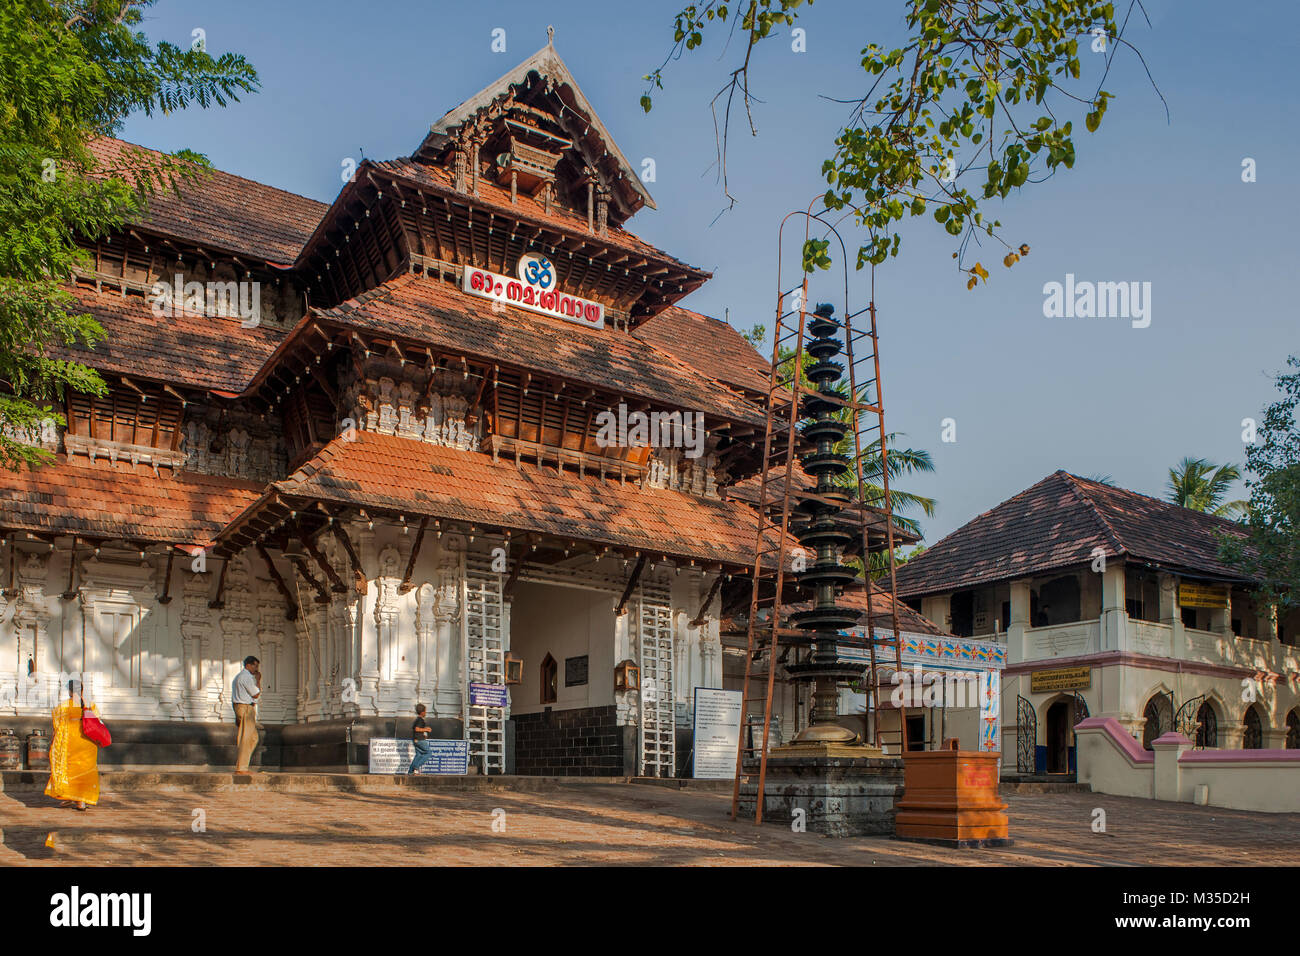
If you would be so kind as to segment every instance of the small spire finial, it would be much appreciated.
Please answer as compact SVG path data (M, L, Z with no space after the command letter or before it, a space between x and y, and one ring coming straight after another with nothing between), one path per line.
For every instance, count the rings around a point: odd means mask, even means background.
M548 25L547 30L548 41L548 45L553 45L553 40L555 31L553 25Z

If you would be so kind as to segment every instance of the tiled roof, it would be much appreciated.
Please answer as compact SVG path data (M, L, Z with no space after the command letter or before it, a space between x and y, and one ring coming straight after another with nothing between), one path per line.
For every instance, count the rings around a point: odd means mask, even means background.
M178 193L163 189L149 199L146 218L134 225L208 248L285 265L292 264L328 207L321 202L214 169L198 181L184 186ZM91 150L101 167L111 170L129 164L131 150L153 151L112 138L102 138L92 143Z
M116 373L196 387L235 392L243 390L287 333L264 324L245 329L238 318L186 316L155 318L147 298L139 295L122 295L116 290L99 292L81 285L71 288L79 308L96 318L107 334L93 349L57 347L48 349L52 357L70 359L90 366L104 373Z
M950 636L947 632L899 600L896 604L900 631L923 635ZM871 622L878 629L893 630L893 617L890 598L887 592L878 590L872 594L871 609ZM720 626L722 633L732 635L733 639L727 644L744 646L747 631L746 614L741 614L721 620ZM850 607L865 611L868 605L866 589L859 586L845 590L837 601L840 606ZM795 604L783 604L783 611L790 613L812 607L812 601ZM865 616L860 623L865 629L867 621ZM742 639L738 643L734 639L737 635Z
M181 472L171 476L166 468L157 475L147 466L98 459L93 465L86 459L58 455L54 463L35 469L16 472L0 469L0 528L45 533L77 534L108 539L126 538L180 544L210 544L221 527L258 498L265 485L243 480Z
M729 323L675 306L671 306L637 326L634 334L715 380L749 391L765 394L769 389L770 364Z
M1241 534L1240 528L1232 522L1133 492L1058 471L966 524L897 569L899 595L918 596L1017 578L1091 562L1094 548L1102 548L1108 557L1118 556L1206 576L1243 580L1240 572L1218 560L1218 534Z
M361 296L318 314L324 319L360 329L408 338L487 360L525 368L644 398L685 411L696 410L746 423L763 424L765 415L757 407L631 334L609 329L587 329L570 322L531 313L508 305L501 313L438 278L404 274Z
M592 243L607 242L611 245L678 266L683 270L697 273L707 278L710 274L676 258L620 227L610 224L606 236L594 236L588 229L586 217L555 203L548 214L542 201L522 192L517 193L515 201L511 203L510 190L482 176L478 179L478 194L469 196L455 190L452 170L445 167L419 162L411 158L403 157L387 161L372 161L376 169L408 182L417 187L519 217L543 223Z
M351 442L338 437L290 477L272 486L283 495L462 521L518 531L540 533L712 562L745 565L753 559L757 516L744 505L619 482L618 478L580 477L571 472L504 460L495 462L486 454L442 447L416 440L360 431Z

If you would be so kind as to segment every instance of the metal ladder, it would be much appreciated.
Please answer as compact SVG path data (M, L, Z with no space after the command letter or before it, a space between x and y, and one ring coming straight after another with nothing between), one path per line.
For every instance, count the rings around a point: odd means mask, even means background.
M879 644L892 647L896 670L902 672L902 638L898 615L894 526L888 462L888 436L885 430L883 390L881 385L879 348L874 297L874 266L872 272L873 297L866 310L845 316L843 325L846 347L850 395L856 399L854 438L855 474L858 501L864 512L861 524L862 557L868 605L866 625L869 659L867 712L872 716L874 744L880 748L885 733L880 726L882 680L876 651ZM878 588L869 568L871 515L879 517L884 526L883 543L886 549L888 573L885 586ZM889 596L892 632L889 638L877 638L872 612L875 595L882 591ZM901 753L907 751L906 707L899 710L898 745ZM864 475L863 456L878 448L878 467ZM864 312L869 316L869 321L853 328L853 319L862 317ZM867 486L874 480L879 480L879 492Z
M761 823L772 721L772 700L778 663L782 591L785 584L791 505L790 485L796 478L794 467L800 404L799 398L808 292L806 274L799 289L794 309L782 311L790 293L779 293L774 331L757 511L757 522L742 697L742 731L737 753L731 816L738 816L746 752L757 756L759 763L754 823ZM747 741L748 721L754 705L760 705L763 717L761 741ZM789 361L780 361L783 347L793 351Z
M844 242L832 224L811 210L816 198L805 213L790 213L783 221L778 239L777 298L757 509L757 523L742 700L742 721L746 720L752 703L763 706L762 743L754 742L759 762L754 824L762 822L776 670L781 664L780 639L796 632L783 627L782 615L792 501L817 497L797 485L803 474L794 470L803 395L815 394L825 400L802 376L809 299L807 271L803 271L800 285L786 290L781 283L781 251L786 221L797 215L805 216L805 244L809 240L812 220L820 221L839 241L842 262L848 262ZM894 535L875 310L873 265L871 302L866 310L848 312L848 280L846 267L842 326L848 393L843 399L843 414L853 417L853 476L857 503L844 510L860 519L863 574L868 602L866 641L841 640L847 646L866 644L869 658L867 713L874 726L874 744L881 745L879 672L876 645L881 643L893 646L896 668L902 669L902 638L898 619ZM870 572L870 552L887 550L888 583L893 629L889 638L877 639L872 614L877 587ZM738 745L731 818L738 816L746 750L745 733ZM863 454L878 445L879 473L863 474ZM900 711L900 750L907 750L906 710ZM766 678L756 680L756 665L766 657ZM880 493L868 488L869 481L879 478ZM883 525L883 536L878 528L872 539L872 524ZM853 325L866 312L870 321ZM761 609L770 613L760 620Z
M667 591L643 584L638 602L638 653L640 664L642 688L654 686L653 700L647 700L644 690L639 711L640 776L675 777L675 716L673 679L674 659L671 613Z
M503 626L502 576L491 571L489 559L467 556L464 601L464 660L465 676L463 714L470 763L477 766L483 774L502 774L505 770L505 723L509 709L470 704L470 683L505 684L505 638Z

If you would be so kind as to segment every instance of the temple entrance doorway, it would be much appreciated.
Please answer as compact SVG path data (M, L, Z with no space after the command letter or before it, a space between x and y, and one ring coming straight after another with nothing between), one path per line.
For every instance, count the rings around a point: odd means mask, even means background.
M1049 706L1046 715L1046 772L1051 773L1068 773L1070 769L1070 736L1073 707L1070 699L1060 699Z
M514 767L517 774L561 776L618 775L624 772L622 727L617 726L614 686L616 625L613 610L614 598L606 591L570 585L521 580L515 586L510 607L510 653L522 662L520 683L511 687L511 721L514 732Z

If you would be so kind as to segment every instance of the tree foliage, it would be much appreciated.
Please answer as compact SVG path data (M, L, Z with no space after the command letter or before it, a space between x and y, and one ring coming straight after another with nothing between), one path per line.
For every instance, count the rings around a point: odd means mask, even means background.
M834 141L834 154L823 163L826 208L847 211L868 234L857 254L857 267L881 263L900 252L902 220L928 214L959 242L955 257L970 289L990 275L981 261L965 264L968 244L984 235L1003 244L1003 264L1009 268L1030 251L1027 244L1010 245L1001 237L1000 222L986 214L986 204L1075 165L1075 120L1080 114L1089 133L1099 129L1112 95L1101 87L1082 84L1081 49L1104 53L1103 83L1115 50L1128 46L1112 3L1089 0L904 0L907 43L890 51L870 43L860 53L867 86ZM728 21L745 35L744 59L712 101L716 117L721 104L719 159L726 193L726 141L734 102L738 93L754 132L749 67L755 45L774 36L775 27L795 24L803 0L743 0L737 7L724 2L692 3L676 15L673 46L665 63L645 77L649 84L640 104L649 112L669 61L702 45L706 30ZM827 241L811 240L804 248L804 270L830 266Z
M1276 382L1281 397L1266 408L1254 443L1247 450L1247 486L1250 490L1249 512L1245 522L1247 537L1243 540L1224 536L1220 549L1224 559L1238 567L1248 576L1261 582L1263 600L1289 608L1300 607L1300 428L1296 412L1300 405L1300 356L1290 356L1287 364L1295 371L1279 373Z
M57 407L69 389L103 395L106 386L94 370L57 355L70 346L94 347L104 332L89 315L78 312L65 284L71 272L90 269L90 261L75 240L101 238L142 215L149 196L205 174L206 159L187 150L170 156L137 149L127 150L111 169L98 164L89 146L96 137L114 134L128 115L166 113L192 106L222 106L257 88L256 72L239 55L210 56L199 43L184 49L167 42L152 44L137 28L151 0L9 0L0 10L0 222L0 465L12 469L47 461L49 455L31 444L65 423Z
M1169 470L1167 489L1168 500L1183 507L1227 518L1233 518L1245 513L1249 506L1247 502L1239 499L1230 501L1223 501L1233 483L1241 479L1240 469L1234 464L1217 465L1207 460L1184 457L1177 465Z

